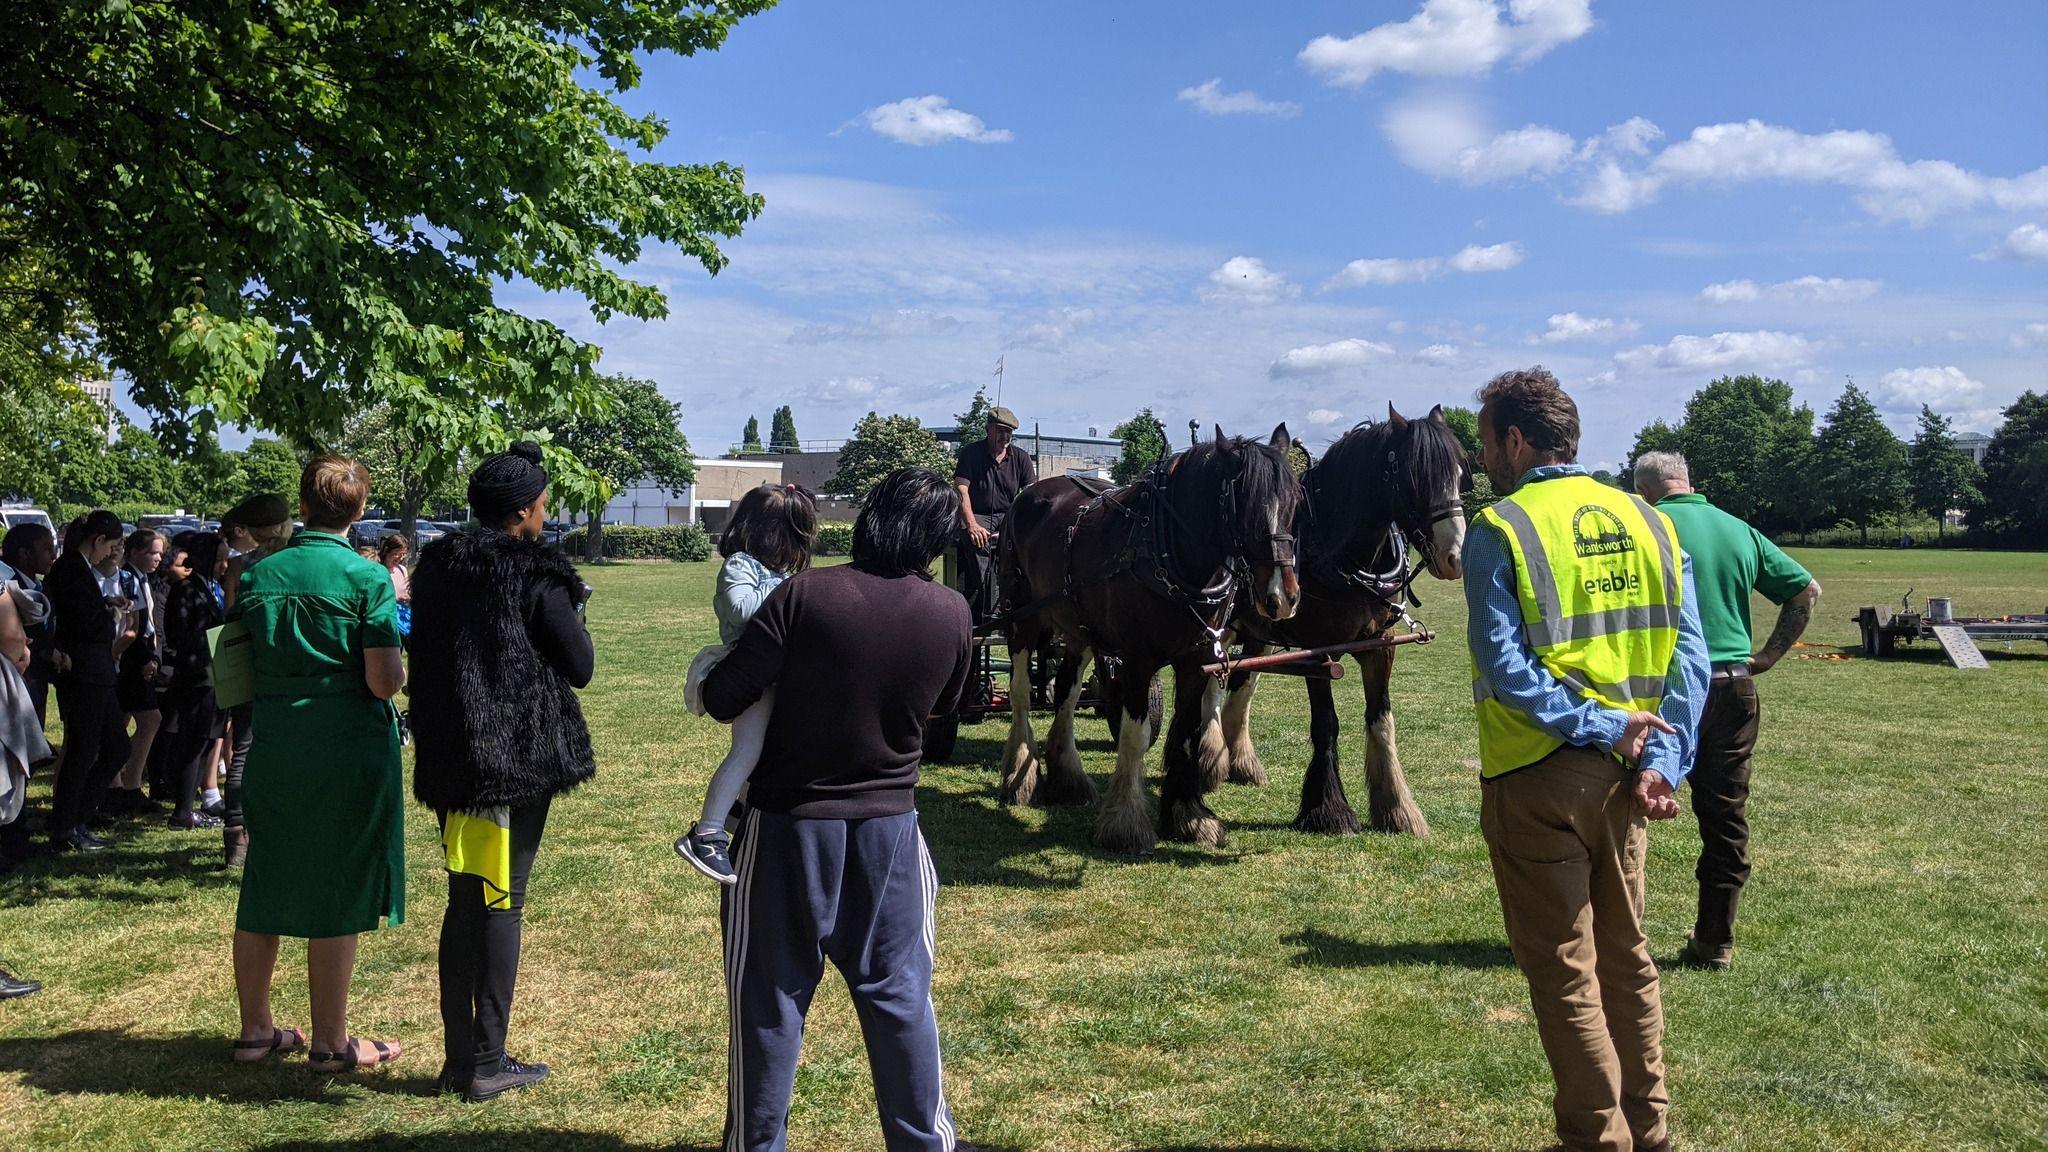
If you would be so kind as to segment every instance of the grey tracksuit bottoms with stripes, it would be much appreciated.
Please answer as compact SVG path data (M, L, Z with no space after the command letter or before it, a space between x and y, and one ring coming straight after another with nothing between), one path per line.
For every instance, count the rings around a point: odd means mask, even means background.
M730 1025L725 1152L785 1152L787 1122L806 1014L828 957L848 984L865 1039L885 1146L890 1152L952 1152L957 1142L943 1091L939 1037L931 995L937 879L915 812L856 820L808 819L752 810L734 841L737 883L726 890L722 912Z

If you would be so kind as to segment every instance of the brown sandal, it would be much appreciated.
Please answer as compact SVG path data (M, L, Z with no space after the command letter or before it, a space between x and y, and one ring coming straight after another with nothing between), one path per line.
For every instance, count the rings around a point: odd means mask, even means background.
M402 1050L394 1053L388 1045L380 1041L364 1041L351 1035L344 1050L340 1052L309 1052L309 1069L323 1073L347 1073L365 1066L372 1067L395 1061L403 1055ZM358 1046L367 1042L377 1053L377 1059L364 1066L357 1053Z
M254 1040L238 1039L233 1044L235 1062L258 1063L273 1055L285 1055L305 1048L306 1042L303 1033L297 1028L286 1030L273 1027L271 1038ZM244 1055L253 1052L257 1055Z

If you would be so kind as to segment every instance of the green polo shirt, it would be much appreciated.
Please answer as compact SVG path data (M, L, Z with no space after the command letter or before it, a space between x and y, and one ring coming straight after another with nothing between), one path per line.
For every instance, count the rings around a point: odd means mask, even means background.
M1711 505L1704 496L1695 493L1670 496L1656 504L1676 525L1682 550L1691 557L1700 613L1711 664L1745 663L1753 655L1749 594L1753 590L1780 606L1807 589L1813 579L1809 572L1744 521Z

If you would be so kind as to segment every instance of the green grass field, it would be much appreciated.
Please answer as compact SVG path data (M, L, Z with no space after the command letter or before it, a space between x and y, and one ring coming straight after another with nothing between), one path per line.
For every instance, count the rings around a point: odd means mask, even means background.
M1460 595L1437 584L1421 588L1439 643L1402 652L1395 688L1403 758L1433 837L1318 839L1288 831L1309 743L1300 683L1268 678L1254 723L1273 785L1213 797L1232 834L1226 851L1168 846L1144 861L1105 857L1090 846L1091 811L1007 811L993 803L1000 725L964 729L960 763L926 773L920 808L942 877L937 1001L960 1132L987 1149L1533 1149L1549 1143L1549 1078L1503 934L1480 834ZM39 861L0 881L0 954L47 985L41 996L0 1005L0 1148L701 1148L717 1142L724 1100L725 1024L714 889L670 853L724 744L723 728L685 713L680 690L687 658L712 637L709 564L594 570L598 677L583 701L600 750L598 780L557 803L533 880L513 1050L557 1069L543 1087L481 1107L427 1094L439 1062L434 953L443 887L430 817L409 810L410 920L364 939L353 1030L407 1041L412 1054L387 1071L342 1079L310 1075L302 1060L250 1068L228 1062L235 1017L227 951L237 880L217 867L218 837L135 827L113 853ZM1692 1149L2048 1148L2048 653L2036 644L1967 676L1925 653L1897 661L1790 659L1762 681L1765 715L1752 810L1755 861L1733 973L1667 972L1664 986L1676 1145ZM2048 556L1839 550L1799 552L1827 588L1807 657L1853 643L1856 606L1946 593L1967 616L2048 606ZM835 975L815 1007L790 1125L795 1149L880 1146L857 1025ZM1652 831L1649 918L1655 952L1668 958L1690 921L1696 836L1689 813ZM302 946L286 945L280 1021L307 1025ZM1361 796L1358 680L1340 683L1348 783ZM1081 726L1089 770L1106 774L1112 757L1099 722Z

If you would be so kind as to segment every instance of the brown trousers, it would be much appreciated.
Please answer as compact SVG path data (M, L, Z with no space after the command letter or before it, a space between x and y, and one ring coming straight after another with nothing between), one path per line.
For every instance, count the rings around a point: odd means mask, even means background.
M1759 730L1760 705L1754 680L1746 677L1712 683L1700 729L1697 762L1687 779L1700 829L1702 852L1696 871L1700 891L1694 938L1698 945L1712 952L1732 946L1739 897L1751 871L1746 807L1750 789L1751 761Z
M1662 1022L1658 975L1642 928L1646 824L1631 808L1631 776L1618 762L1594 750L1565 747L1535 764L1483 783L1481 818L1512 951L1530 986L1534 1015L1556 1085L1554 1104L1558 1138L1566 1148L1620 1152L1661 1147L1667 1139L1668 1100L1661 1049Z

